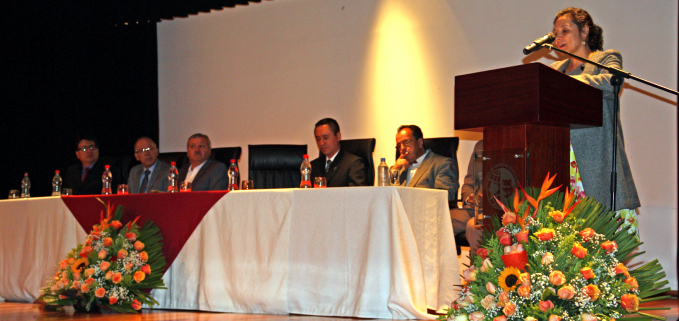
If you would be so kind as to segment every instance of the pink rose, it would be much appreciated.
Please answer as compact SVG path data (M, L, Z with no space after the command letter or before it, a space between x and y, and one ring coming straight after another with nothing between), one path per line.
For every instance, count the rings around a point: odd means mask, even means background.
M575 295L575 290L572 286L568 285L561 287L557 292L558 297L565 300L569 300L573 298Z
M486 272L491 269L492 269L493 266L490 260L490 259L486 258L482 263L482 267L481 265L480 270L482 272Z
M466 282L469 283L476 281L476 276L477 272L476 268L472 265L470 267L463 272L463 276Z
M496 302L494 296L489 294L490 295L488 295L482 299L481 303L482 307L483 307L489 310L495 307Z
M472 321L482 321L484 318L484 314L480 312L477 311L472 313L469 316L469 320Z
M543 313L554 308L554 304L549 300L545 301L539 301L539 308Z
M489 293L494 294L495 294L496 290L496 286L493 283L489 282L486 284L486 288Z

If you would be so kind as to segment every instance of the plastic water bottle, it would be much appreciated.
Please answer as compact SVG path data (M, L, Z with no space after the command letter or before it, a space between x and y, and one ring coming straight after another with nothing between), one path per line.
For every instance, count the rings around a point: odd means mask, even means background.
M102 175L102 190L101 194L106 195L112 194L112 187L111 189L112 181L112 174L110 170L110 165L105 165L105 169Z
M312 188L311 176L311 172L312 168L310 163L309 161L309 157L306 153L303 157L303 161L300 167L301 177L301 181L300 188Z
M30 196L30 190L31 184L28 173L25 173L21 183L21 198L29 198Z
M169 182L168 187L168 192L174 193L179 192L178 181L178 171L176 166L176 162L171 162L171 167L168 173L168 178Z
M390 173L389 168L386 163L386 159L381 157L381 161L378 167L377 171L378 179L377 186L390 186Z
M53 176L52 185L53 188L52 192L52 196L61 196L61 193L62 179L60 175L60 171L56 169L55 174L54 178Z
M230 165L228 169L228 177L229 181L228 186L228 190L238 190L239 175L239 171L235 159L231 159L230 161Z

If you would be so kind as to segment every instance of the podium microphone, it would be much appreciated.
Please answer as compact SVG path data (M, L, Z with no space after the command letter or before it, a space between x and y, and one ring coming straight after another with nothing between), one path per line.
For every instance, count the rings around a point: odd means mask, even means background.
M557 37L551 32L536 40L531 44L523 49L524 56L525 55L527 55L542 48L542 45L547 44L551 44L556 38Z

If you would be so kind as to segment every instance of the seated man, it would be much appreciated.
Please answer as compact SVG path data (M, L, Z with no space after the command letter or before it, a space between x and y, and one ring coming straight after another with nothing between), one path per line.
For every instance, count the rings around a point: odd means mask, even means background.
M170 165L161 160L158 160L158 150L157 146L153 140L147 137L142 137L137 140L134 149L134 157L142 163L133 167L130 171L128 179L128 188L130 193L145 193L154 191L167 192L169 183L168 176Z
M189 160L189 164L185 164L179 171L178 176L178 182L188 181L192 183L192 191L228 190L228 172L227 167L224 163L209 158L211 154L211 143L208 136L203 134L198 133L189 137L187 144L187 155Z
M366 171L364 161L359 157L343 150L340 147L341 134L338 123L334 119L326 118L316 122L314 133L319 151L325 156L317 158L311 162L312 170L311 174L312 178L319 177L326 177L327 187L360 186L368 186L373 184L366 181Z
M99 161L99 144L97 138L90 136L80 136L75 147L75 153L80 163L69 167L66 172L63 178L63 188L71 188L74 195L88 195L101 194L102 190L102 177L104 170L104 163ZM111 166L110 170L113 174L111 187L114 194L116 192L117 184L121 181L120 172L116 167Z
M399 127L396 136L397 147L400 155L392 169L398 170L398 179L396 184L402 186L440 189L447 190L449 202L452 204L457 200L457 194L459 186L457 174L457 164L450 158L435 154L430 150L425 150L423 135L421 129L415 125L404 125ZM453 224L455 235L465 232L466 222L469 218L465 211L459 213L451 211L451 216L461 214L465 217L458 219L453 219L453 222L458 221L465 221L461 224Z

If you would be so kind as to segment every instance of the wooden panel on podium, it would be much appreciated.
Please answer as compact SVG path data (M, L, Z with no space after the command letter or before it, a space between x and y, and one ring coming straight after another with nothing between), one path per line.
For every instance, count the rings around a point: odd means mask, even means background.
M484 131L483 190L483 209L486 216L503 214L492 197L497 196L502 200L513 197L513 189L519 186L540 186L548 172L558 174L553 186L569 184L569 149L571 128L582 128L602 125L602 95L601 91L540 63L522 65L459 76L455 78L455 130Z

